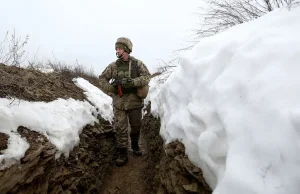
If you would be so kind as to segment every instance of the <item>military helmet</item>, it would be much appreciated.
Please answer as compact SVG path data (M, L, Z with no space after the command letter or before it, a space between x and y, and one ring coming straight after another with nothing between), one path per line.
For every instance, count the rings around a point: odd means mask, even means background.
M115 48L118 48L116 47L124 49L125 52L130 53L132 52L132 45L133 47L131 40L129 38L123 37L119 37L121 38L118 38L115 44Z

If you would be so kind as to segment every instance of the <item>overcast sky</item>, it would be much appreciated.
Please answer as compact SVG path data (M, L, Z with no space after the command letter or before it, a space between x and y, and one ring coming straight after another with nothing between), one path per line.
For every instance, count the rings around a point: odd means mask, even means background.
M168 60L175 49L182 48L192 33L192 30L197 27L197 18L196 13L199 6L199 0L112 0L108 1L94 0L0 0L1 4L0 19L0 29L1 41L7 30L11 31L15 28L17 35L22 36L29 35L29 42L26 48L32 53L38 52L39 57L53 58L53 53L57 60L73 62L77 59L80 63L93 68L97 74L100 74L108 64L116 59L114 47L115 42L118 37L123 36L129 37L133 43L133 50L132 55L142 60L148 67L151 72L154 72L159 62L159 59Z

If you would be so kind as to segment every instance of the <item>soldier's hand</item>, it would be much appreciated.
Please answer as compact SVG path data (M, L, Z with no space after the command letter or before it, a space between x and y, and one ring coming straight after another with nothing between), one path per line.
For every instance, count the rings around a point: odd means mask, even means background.
M117 94L117 89L115 87L111 86L108 88L108 92L112 93L113 94Z
M130 88L134 87L134 83L132 79L133 78L123 78L122 80L122 84L123 88Z

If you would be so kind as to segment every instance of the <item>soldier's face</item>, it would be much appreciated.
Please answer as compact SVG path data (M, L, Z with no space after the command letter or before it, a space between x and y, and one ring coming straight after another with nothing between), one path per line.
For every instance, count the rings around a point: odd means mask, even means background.
M116 50L116 55L119 56L117 57L122 56L123 52L124 54L124 49L120 48L117 47Z
M117 46L116 50L116 53L117 57L123 59L123 60L127 60L127 59L129 55L128 53L123 50L125 49L119 48Z

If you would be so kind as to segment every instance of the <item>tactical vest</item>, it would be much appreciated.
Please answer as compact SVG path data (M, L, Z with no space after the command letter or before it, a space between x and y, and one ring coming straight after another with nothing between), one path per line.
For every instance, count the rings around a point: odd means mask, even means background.
M118 79L121 79L129 77L129 61L125 62L120 60L117 60L116 63L116 67L117 71ZM134 79L135 78L139 76L137 65L138 61L136 60L132 60L131 58L131 71L130 78ZM122 88L123 93L126 94L131 93L135 93L137 92L136 88Z

